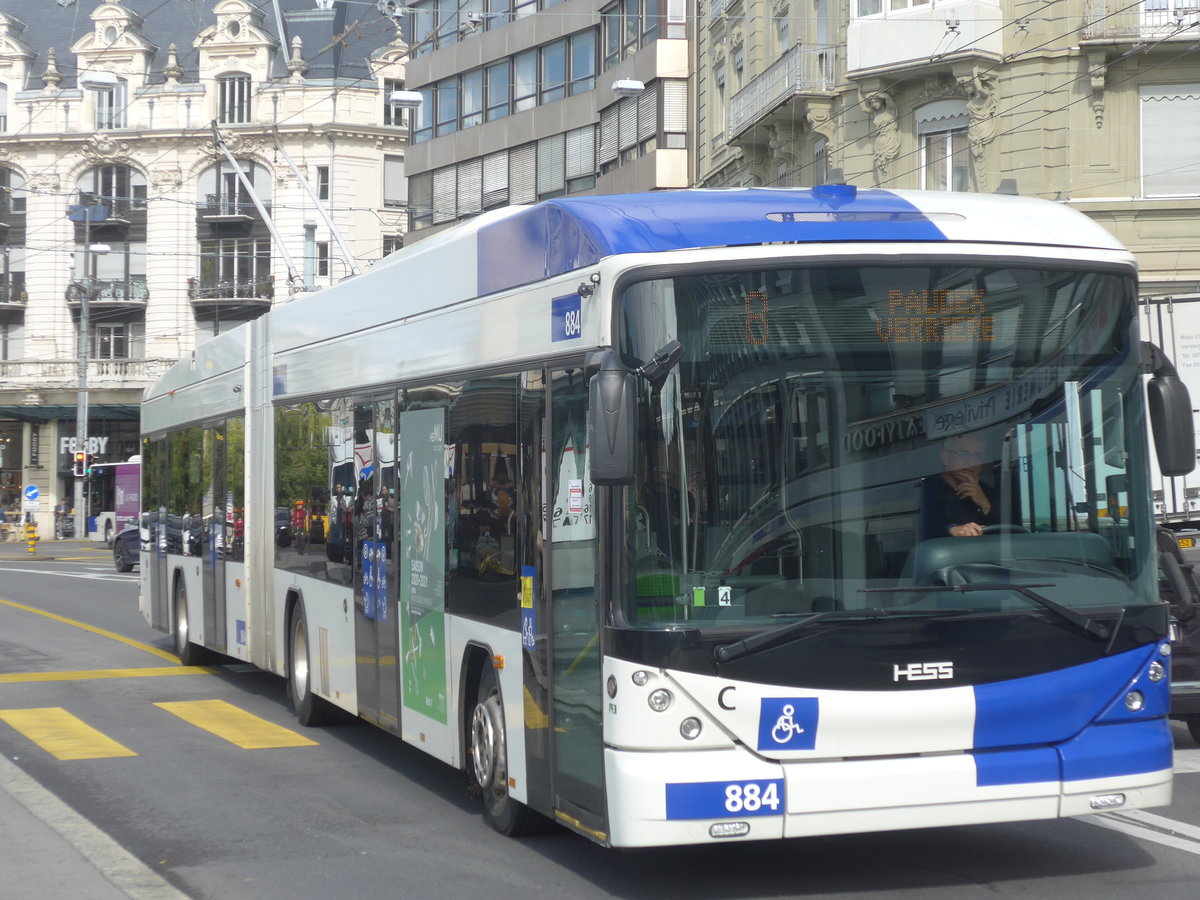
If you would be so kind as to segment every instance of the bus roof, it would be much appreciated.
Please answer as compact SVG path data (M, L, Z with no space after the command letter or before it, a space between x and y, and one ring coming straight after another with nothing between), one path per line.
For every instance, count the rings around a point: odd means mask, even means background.
M488 294L585 267L611 255L727 246L790 243L900 241L963 241L1120 250L1124 248L1102 226L1064 205L1036 199L963 192L892 191L833 185L810 188L774 189L761 188L703 189L562 198L512 210L508 216L480 224L477 236L478 295Z

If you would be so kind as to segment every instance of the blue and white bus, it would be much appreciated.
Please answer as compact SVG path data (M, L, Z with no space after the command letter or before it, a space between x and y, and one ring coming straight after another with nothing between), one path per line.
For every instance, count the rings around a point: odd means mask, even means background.
M1012 197L825 187L567 197L488 213L390 255L365 274L278 307L262 318L205 343L149 390L143 407L142 612L153 626L172 633L186 663L222 653L281 675L303 724L352 713L466 773L498 831L519 835L554 821L609 847L640 847L1048 818L1168 804L1172 786L1167 605L1158 600L1145 419L1150 415L1164 472L1193 465L1187 398L1169 361L1137 336L1135 260L1105 230L1062 205ZM276 519L329 523L303 541L276 541Z

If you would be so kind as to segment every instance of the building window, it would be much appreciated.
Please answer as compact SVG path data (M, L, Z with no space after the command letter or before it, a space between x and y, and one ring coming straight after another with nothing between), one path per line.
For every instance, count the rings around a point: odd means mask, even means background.
M813 155L811 185L822 185L828 183L828 154L827 139L820 138L813 143Z
M23 330L24 326L22 321L0 321L0 359L7 360L14 360L23 358Z
M405 177L404 162L403 157L384 156L384 207L402 208L408 205L408 183Z
M536 104L536 98L538 67L538 54L536 50L531 50L515 56L514 67L515 71L513 95L514 101L514 111L518 112L532 109Z
M544 46L541 50L541 93L540 102L544 104L556 101L564 98L566 94L566 67L567 45L566 40L559 40Z
M855 0L857 1L853 4L855 17L865 17L880 14L883 10L883 0ZM907 6L907 0L893 0L901 8Z
M433 136L433 126L435 114L435 90L431 85L420 89L422 100L420 105L415 111L416 127L413 133L413 142L418 143L430 140Z
M108 359L129 359L129 326L125 323L102 323L96 325L93 332L92 358L101 360Z
M79 202L103 205L107 209L109 217L116 218L124 217L135 210L144 211L147 194L146 179L140 172L126 165L105 165L94 167L85 172L77 184L80 194Z
M462 97L461 101L462 109L461 127L466 128L481 124L483 120L484 88L484 69L477 69L465 73L462 77Z
M1143 197L1194 196L1200 194L1200 83L1140 87L1139 91L1141 118L1141 189Z
M315 244L316 256L316 273L318 277L328 277L330 273L330 243L322 241Z
M920 148L921 188L931 190L969 191L969 157L968 120L965 100L949 99L931 103L916 111L916 125Z
M403 248L404 244L404 240L403 235L384 235L382 245L382 255L387 256Z
M570 36L569 40L570 50L570 95L574 96L594 89L596 72L596 33L593 29Z
M218 121L225 124L246 123L250 121L251 80L249 75L235 75L218 78Z
M258 218L258 211L241 180L228 162L222 162L204 171L198 180L198 188L200 196L200 215L239 216L250 218ZM263 166L249 161L240 161L239 165L247 181L253 186L255 194L268 212L272 201L270 172Z
M199 283L194 286L194 298L255 299L269 299L273 294L273 283L271 277L271 249L269 240L262 238L223 238L200 241L199 253L200 269Z
M408 125L408 111L391 103L391 96L395 92L404 90L404 81L395 79L384 79L383 84L383 125L402 127Z
M714 137L723 143L727 125L727 98L725 72L724 64L720 64L713 69L713 100L712 109L714 121L713 125Z
M504 60L498 63L488 67L486 71L486 96L487 110L486 115L488 122L508 116L511 96L511 66L509 60Z
M97 130L121 129L127 127L126 109L128 104L127 93L127 81L119 78L116 86L94 91L95 105L95 126Z
M316 190L318 199L327 201L330 197L330 166L316 166Z
M437 84L436 115L436 135L440 136L453 133L458 130L458 78L451 78Z

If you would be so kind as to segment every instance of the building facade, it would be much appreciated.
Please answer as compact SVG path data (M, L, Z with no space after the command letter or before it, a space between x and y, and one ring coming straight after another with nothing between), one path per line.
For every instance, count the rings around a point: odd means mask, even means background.
M696 181L703 186L807 186L835 178L866 187L1013 192L1071 204L1108 228L1138 256L1145 298L1195 296L1200 290L1200 62L1200 15L1193 0L1067 0L1051 4L1005 0L701 0L696 35Z
M611 193L692 186L692 5L684 0L462 0L419 0L397 9L409 37L408 87L422 94L407 159L413 240L487 209L576 193Z
M73 499L72 452L76 447L80 381L86 385L87 449L98 462L123 460L138 452L138 406L143 388L204 338L253 318L297 293L339 281L401 245L406 227L404 157L408 136L406 113L388 100L403 85L405 49L394 19L377 11L358 19L348 4L309 0L158 2L147 0L0 0L0 501L11 519L23 512L22 488L39 488L39 533L52 534L50 512L59 498Z

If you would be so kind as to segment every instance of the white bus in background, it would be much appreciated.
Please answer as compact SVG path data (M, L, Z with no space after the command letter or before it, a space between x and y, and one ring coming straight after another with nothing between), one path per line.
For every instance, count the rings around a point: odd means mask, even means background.
M609 847L641 847L1060 817L1170 802L1166 607L1157 594L1142 358L1157 359L1149 391L1162 470L1183 473L1194 461L1190 430L1177 428L1189 403L1168 364L1138 343L1134 259L1103 228L1057 203L979 194L896 192L833 186L576 197L493 211L392 254L370 271L210 340L148 390L142 411L144 475L141 609L152 626L173 633L184 663L229 655L283 676L300 721L312 725L349 712L467 773L496 829L518 835L554 822ZM340 484L338 546L273 541L278 511L321 502L332 512ZM977 480L982 536L957 538L945 475L970 467Z

